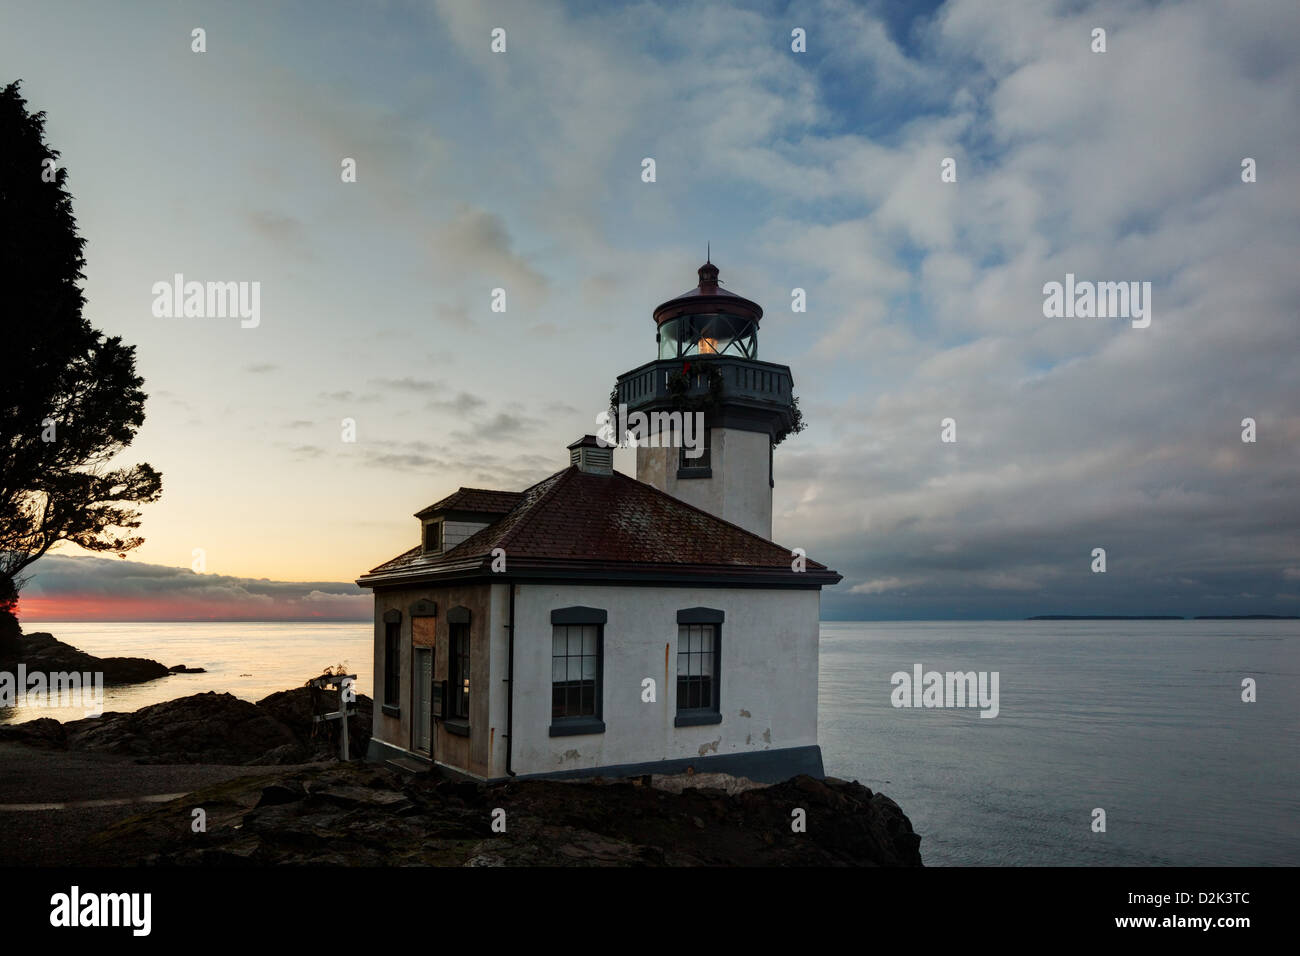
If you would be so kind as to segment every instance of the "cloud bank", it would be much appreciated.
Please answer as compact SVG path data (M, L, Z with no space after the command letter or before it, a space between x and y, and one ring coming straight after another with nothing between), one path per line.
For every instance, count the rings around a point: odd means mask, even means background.
M48 554L33 565L30 580L20 594L18 616L25 625L47 620L68 621L335 620L368 620L372 617L373 598L351 582L286 582L197 573L187 568L174 568L119 559Z

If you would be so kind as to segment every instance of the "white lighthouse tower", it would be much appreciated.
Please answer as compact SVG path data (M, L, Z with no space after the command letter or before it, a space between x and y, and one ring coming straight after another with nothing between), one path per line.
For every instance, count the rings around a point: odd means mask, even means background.
M792 393L792 376L788 366L758 361L758 327L764 311L757 303L719 286L717 266L708 261L698 269L699 285L659 305L652 314L657 328L658 358L618 377L617 398L631 412L644 412L652 424L649 440L638 443L635 477L686 502L770 540L772 535L773 445L797 425L797 412ZM675 437L657 428L666 417L652 413L675 412L703 414L703 452L696 457Z

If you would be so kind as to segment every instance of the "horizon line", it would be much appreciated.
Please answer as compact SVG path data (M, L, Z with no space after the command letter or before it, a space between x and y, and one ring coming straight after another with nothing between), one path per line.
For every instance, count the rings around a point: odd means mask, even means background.
M819 623L893 623L1012 622L1060 623L1070 621L1141 621L1244 620L1300 620L1300 615L1252 613L1248 614L1189 615L1074 615L1062 614L1023 616L979 617L919 617L819 618ZM373 623L373 617L355 618L337 618L317 617L283 618L233 617L229 618L115 618L93 619L45 618L18 622L21 628L26 624L37 625L86 624L225 623L288 624L301 623L328 623L351 624Z

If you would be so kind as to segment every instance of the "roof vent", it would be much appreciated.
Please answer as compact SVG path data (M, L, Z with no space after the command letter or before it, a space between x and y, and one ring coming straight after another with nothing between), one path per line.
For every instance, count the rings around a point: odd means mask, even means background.
M601 447L594 435L586 435L568 446L570 454L570 466L576 466L581 471L588 474L611 475L613 470L612 465L613 448Z

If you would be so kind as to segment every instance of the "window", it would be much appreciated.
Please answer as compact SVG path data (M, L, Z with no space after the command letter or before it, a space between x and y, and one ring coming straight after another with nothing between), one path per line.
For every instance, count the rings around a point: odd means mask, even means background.
M552 718L587 717L597 715L596 697L598 677L600 625L558 625L553 627L552 662L553 683Z
M450 699L447 703L447 718L469 721L470 681L470 639L468 623L451 623L449 627L449 645L448 670Z
M720 722L720 635L724 612L706 608L695 608L678 612L677 679L677 706L676 727Z
M679 711L692 710L717 710L716 697L716 626L711 624L679 625L678 646L678 688L677 705Z
M679 442L679 469L684 471L691 470L699 470L707 473L711 468L711 428L706 424L695 437L698 443L695 449L688 448L683 440L684 435L675 436ZM688 453L699 449L700 453L697 457L691 457Z
M552 693L551 736L604 732L605 726L602 718L603 632L607 613L601 609L574 607L552 611Z
M436 553L442 551L443 547L443 522L440 520L430 522L425 525L424 553Z
M400 670L401 634L400 613L391 611L385 613L384 620L385 635L384 654L384 688L383 709L395 715L400 704Z
M734 355L751 359L757 359L757 325L754 320L743 316L715 313L682 316L662 322L658 329L659 359L666 359L699 355Z

